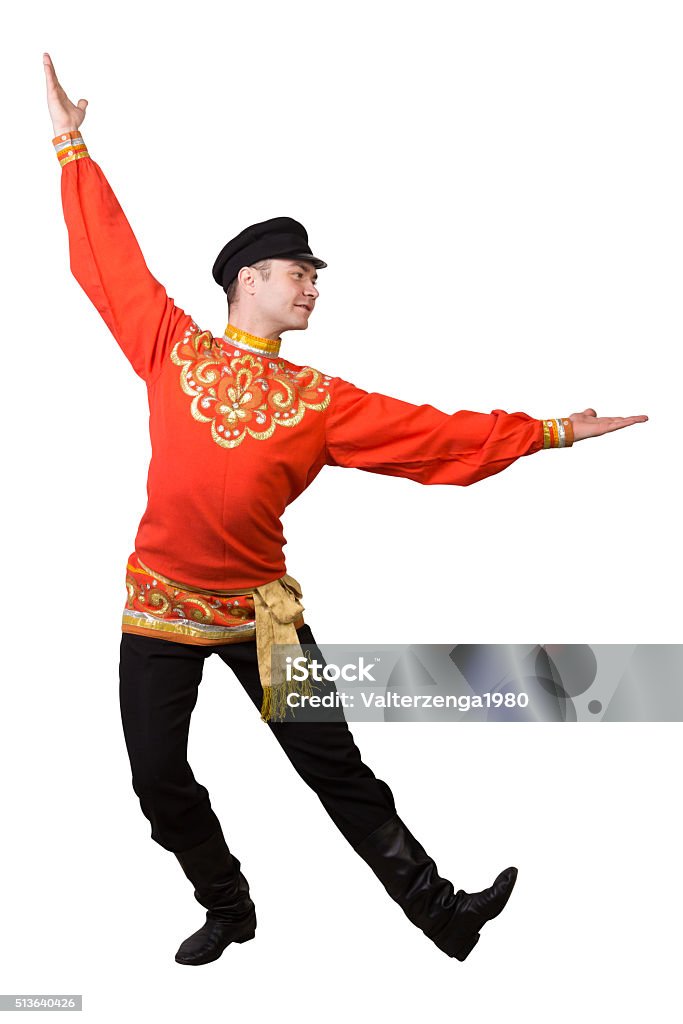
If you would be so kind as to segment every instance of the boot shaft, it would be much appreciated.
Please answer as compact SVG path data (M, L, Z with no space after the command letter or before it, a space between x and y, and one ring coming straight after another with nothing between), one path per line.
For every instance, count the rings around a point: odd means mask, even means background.
M500 913L506 904L516 880L517 868L508 868L498 876L489 888L473 895L461 890L455 891L451 882L440 876L435 863L396 814L354 848L379 879L391 897L399 905L411 922L421 929L442 951L461 960L465 959L478 940L481 927Z
M174 853L189 881L193 884L197 901L208 911L207 918L232 922L239 922L255 916L255 907L249 895L249 884L240 870L240 861L230 853L221 829L202 843L188 850Z

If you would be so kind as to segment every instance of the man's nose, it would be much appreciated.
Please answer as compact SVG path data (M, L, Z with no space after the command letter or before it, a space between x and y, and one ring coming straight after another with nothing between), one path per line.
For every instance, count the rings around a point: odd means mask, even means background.
M319 292L313 282L308 282L306 289L306 294L311 295L315 298L319 297Z

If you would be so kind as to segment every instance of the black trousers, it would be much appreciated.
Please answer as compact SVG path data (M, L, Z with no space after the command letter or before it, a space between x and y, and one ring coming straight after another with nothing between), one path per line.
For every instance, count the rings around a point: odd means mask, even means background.
M151 825L151 837L165 849L181 852L203 842L219 829L219 821L211 807L208 790L196 780L186 757L191 714L196 704L205 659L215 653L232 669L260 713L262 697L254 640L226 645L201 646L124 633L121 642L120 671L120 701L123 729L132 772L132 783L143 813ZM316 793L330 817L353 847L397 813L390 788L364 764L341 709L331 709L323 722L273 722L267 726L300 776ZM299 639L309 650L316 645L310 628L305 625L298 630ZM322 663L322 655L316 647L313 656Z

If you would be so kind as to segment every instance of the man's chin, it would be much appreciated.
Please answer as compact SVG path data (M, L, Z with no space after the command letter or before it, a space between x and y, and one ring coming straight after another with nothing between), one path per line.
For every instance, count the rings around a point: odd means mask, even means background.
M306 316L305 318L297 315L295 318L293 317L286 327L283 327L280 333L287 331L300 331L308 329L310 316Z

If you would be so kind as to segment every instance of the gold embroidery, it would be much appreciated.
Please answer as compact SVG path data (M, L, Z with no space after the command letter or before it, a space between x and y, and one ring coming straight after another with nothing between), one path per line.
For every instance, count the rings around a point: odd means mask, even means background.
M162 616L162 617L168 614L172 606L172 601L163 591L157 589L149 591L145 599L144 595L140 599L141 603L144 602L147 610L152 614Z
M140 562L136 565L128 562L126 580L127 595L126 610L131 615L152 616L156 620L172 620L207 626L228 627L228 632L242 629L255 619L253 588L239 592L229 592L231 597L224 597L215 592L199 592L172 585L172 581L146 569Z
M197 421L211 424L211 436L218 445L227 448L234 448L241 444L247 434L258 440L264 440L272 436L277 426L294 427L301 422L307 409L320 412L329 405L329 378L309 366L297 370L287 369L283 360L244 352L223 345L208 332L189 332L175 345L171 353L172 362L181 367L180 384L185 394L192 397L191 414Z
M135 551L128 561L126 579L128 597L122 620L122 631L145 636L164 635L167 639L198 644L227 643L256 638L259 671L263 685L271 689L271 667L269 644L284 631L288 642L297 642L291 634L303 626L300 584L287 573L277 580L250 588L212 593L187 590L143 565Z

